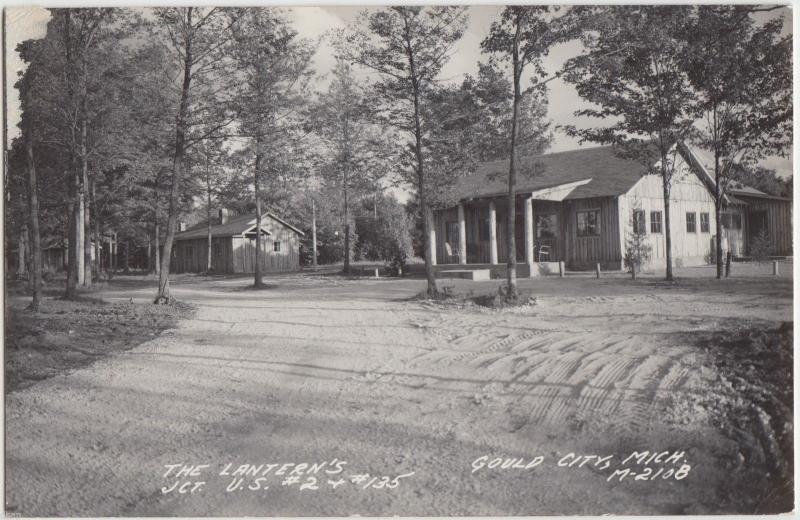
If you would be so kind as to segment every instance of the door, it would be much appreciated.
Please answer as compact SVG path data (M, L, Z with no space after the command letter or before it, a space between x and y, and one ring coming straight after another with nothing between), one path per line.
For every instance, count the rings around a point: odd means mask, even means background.
M756 240L769 235L767 212L762 210L760 211L749 211L747 214L747 242L748 250Z
M445 231L445 254L446 256L445 263L451 264L459 262L458 255L460 243L459 238L459 223L456 221L447 221Z

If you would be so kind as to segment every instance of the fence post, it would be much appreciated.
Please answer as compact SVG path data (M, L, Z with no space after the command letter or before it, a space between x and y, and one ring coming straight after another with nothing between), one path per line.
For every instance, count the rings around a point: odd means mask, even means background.
M375 268L374 271L375 274L375 278L379 278L379 268Z
M777 276L779 275L779 271L778 262L776 259L774 262L773 260L773 276Z
M600 263L597 263L596 266L596 276L598 279L601 278L601 268Z
M565 266L563 261L559 261L559 275L562 279L565 275Z

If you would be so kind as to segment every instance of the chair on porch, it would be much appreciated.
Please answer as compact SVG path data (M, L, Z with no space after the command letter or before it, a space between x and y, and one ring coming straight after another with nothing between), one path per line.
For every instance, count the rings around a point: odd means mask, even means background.
M539 247L538 254L538 262L542 262L544 256L545 260L545 261L549 261L550 257L550 246L548 245L542 245Z
M459 257L458 253L454 253L452 249L451 245L449 242L445 242L445 252L448 259L448 262L453 263L459 263Z

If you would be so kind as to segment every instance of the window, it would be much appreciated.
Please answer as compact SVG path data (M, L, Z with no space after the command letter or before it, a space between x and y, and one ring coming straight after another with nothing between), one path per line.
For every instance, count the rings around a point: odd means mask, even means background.
M710 233L710 217L709 213L700 213L700 227L702 233Z
M650 223L651 221L650 227L651 233L662 233L662 211L650 211Z
M553 239L557 237L557 214L539 214L536 219L536 239Z
M280 252L281 250L281 242L279 241L274 241L273 244L273 251L276 252Z
M727 213L722 213L721 218L722 225L725 229L732 230L738 230L742 228L741 214L737 213L733 213L725 212Z
M577 218L577 236L599 236L600 232L599 221L599 210L586 210L576 212Z
M696 233L696 213L692 212L686 212L686 229L687 233Z
M646 234L646 215L644 210L633 210L633 233L639 235Z

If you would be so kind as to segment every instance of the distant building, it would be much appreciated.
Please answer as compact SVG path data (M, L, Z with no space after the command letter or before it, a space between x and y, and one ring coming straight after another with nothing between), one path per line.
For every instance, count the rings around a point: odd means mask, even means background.
M216 273L246 273L255 271L256 233L256 219L255 214L228 217L227 211L220 210L218 219L213 220L211 228L212 240L212 271ZM262 248L261 262L262 272L296 271L300 268L299 254L300 238L304 235L302 231L271 213L264 213L262 217L260 232ZM208 251L208 224L204 221L176 234L170 270L176 273L207 271Z
M652 247L651 267L665 264L664 207L661 177L647 174L641 162L618 157L609 145L550 154L519 160L514 209L516 213L515 241L519 276L525 276L540 269L539 263L564 261L568 269L589 269L600 263L604 269L618 270L623 267L626 236L633 228L633 221L645 232ZM456 207L433 211L434 263L466 265L470 264L497 265L499 271L507 261L507 182L508 160L481 164L476 173L459 179L452 194ZM673 260L676 266L707 264L713 260L716 229L713 174L702 155L681 144L676 159L678 170L671 189L670 216ZM723 217L724 244L736 256L747 256L754 237L766 229L775 255L791 255L791 200L766 194L747 186L729 190Z

